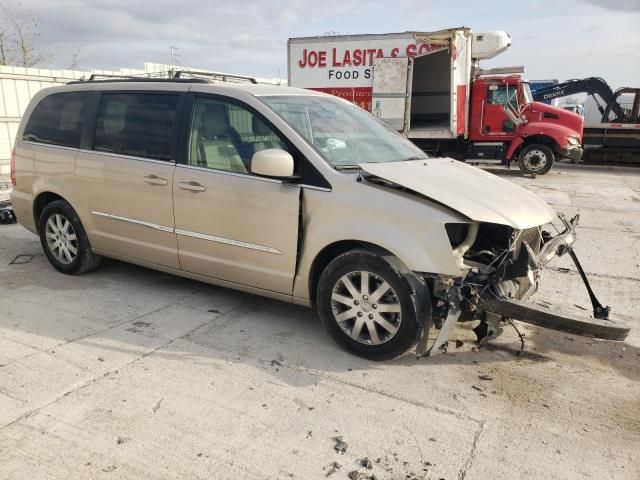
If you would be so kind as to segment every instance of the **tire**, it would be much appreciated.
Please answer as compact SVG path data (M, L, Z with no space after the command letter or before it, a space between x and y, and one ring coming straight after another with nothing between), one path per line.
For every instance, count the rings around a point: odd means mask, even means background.
M46 205L41 214L38 223L41 244L45 254L50 263L59 271L66 274L82 274L94 270L99 264L102 258L93 253L87 235L75 210L65 200L57 200Z
M551 148L542 144L531 144L522 149L518 157L518 163L521 171L526 174L531 174L542 175L547 173L552 168L554 161L554 154Z
M411 298L412 290L406 278L386 261L383 257L365 249L355 249L339 255L325 268L320 277L317 290L317 307L321 321L329 333L337 343L350 352L371 360L387 360L401 355L415 343L419 331L419 327ZM362 291L362 278L368 278L368 294ZM357 324L360 328L359 332L353 332ZM386 282L389 288L385 289L382 282ZM382 293L382 298L374 298ZM337 320L342 315L342 321Z

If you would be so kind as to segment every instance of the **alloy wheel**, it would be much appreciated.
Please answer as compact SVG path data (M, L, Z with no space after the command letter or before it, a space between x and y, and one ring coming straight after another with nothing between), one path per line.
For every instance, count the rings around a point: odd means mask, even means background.
M398 296L392 287L381 277L371 272L365 271L355 271L346 274L339 278L333 289L331 297L331 305L334 318L341 329L354 340L364 344L373 345L379 345L385 343L395 336L402 320L402 307Z
M67 265L73 262L78 253L78 242L76 233L70 221L63 215L59 213L55 213L48 218L46 225L45 232L47 245L50 251L59 263Z

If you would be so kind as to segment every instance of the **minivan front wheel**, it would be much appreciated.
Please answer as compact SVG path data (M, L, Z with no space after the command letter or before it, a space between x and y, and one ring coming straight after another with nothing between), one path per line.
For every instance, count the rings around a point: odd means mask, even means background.
M381 256L364 249L355 249L340 255L327 266L320 276L317 293L317 306L321 320L332 337L343 347L353 353L372 360L383 360L396 357L412 346L417 337L418 329L411 297L411 289L406 279Z
M95 269L100 262L101 258L93 253L85 231L75 210L64 200L57 200L48 204L43 210L39 219L39 231L42 247L49 262L59 271L69 274L81 274Z

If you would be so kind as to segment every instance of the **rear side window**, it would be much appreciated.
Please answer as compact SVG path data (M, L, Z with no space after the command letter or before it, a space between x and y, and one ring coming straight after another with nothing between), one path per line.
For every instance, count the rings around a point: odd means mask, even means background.
M134 93L124 94L103 94L101 101L97 119L94 146L95 150L160 160L170 160L174 128L177 114L178 95Z
M47 144L79 148L81 140L84 110L90 94L86 92L71 92L48 95L36 106L29 119L23 134L23 140Z

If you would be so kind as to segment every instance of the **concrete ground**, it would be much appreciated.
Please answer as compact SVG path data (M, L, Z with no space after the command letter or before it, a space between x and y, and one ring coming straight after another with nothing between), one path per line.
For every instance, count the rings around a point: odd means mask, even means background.
M518 357L519 341L511 329L491 345L474 352L471 331L459 327L454 335L464 343L447 354L417 362L412 354L384 363L371 363L345 353L332 342L310 310L111 261L92 274L72 278L55 272L44 258L37 238L17 225L0 225L0 479L92 478L350 479L540 479L594 478L635 479L640 478L640 172L562 167L536 179L498 172L546 198L559 212L582 214L577 251L603 303L610 305L617 319L634 327L626 343L598 341L521 325L527 334L525 352ZM590 305L580 279L564 257L547 271L536 299L588 314Z

